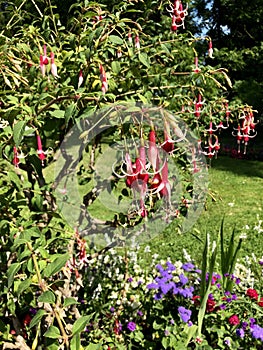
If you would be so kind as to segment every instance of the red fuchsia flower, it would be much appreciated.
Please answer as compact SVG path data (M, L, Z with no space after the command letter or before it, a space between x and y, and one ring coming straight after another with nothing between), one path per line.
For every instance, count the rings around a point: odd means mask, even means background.
M187 10L188 8L187 6L186 9L183 9L183 6L180 0L176 0L175 2L174 0L174 4L170 4L168 9L167 10L170 14L172 18L172 22L171 29L172 31L176 31L178 27L182 26L184 29L184 22L185 18L188 14Z
M19 166L20 161L18 155L17 147L15 145L13 148L14 157L13 158L13 164L16 165L14 166L18 168Z
M45 72L46 70L45 66L43 62L44 60L43 59L43 55L40 55L40 65L39 63L41 73L43 77L45 76Z
M42 148L42 143L41 138L38 132L36 132L37 144L37 152L38 156L42 163L43 165L43 161L46 159L46 155Z
M130 31L128 34L128 41L131 45L133 43L132 34Z
M257 300L259 295L258 294L256 290L251 288L250 288L246 291L246 295L251 299Z
M106 73L103 66L100 63L100 79L102 83L101 89L103 94L103 95L107 92L108 88L107 78Z
M79 89L81 85L82 85L84 80L83 75L83 74L82 70L79 71L78 82L78 89Z
M224 127L223 121L220 121L218 125L217 126L218 130L220 131L222 129L227 129L229 125L228 124L225 126Z
M207 157L211 159L212 158L213 158L215 154L215 150L212 150L214 149L210 146L206 147L204 147L208 149L208 151L203 151L202 153L207 156Z
M208 44L208 57L210 58L214 58L213 55L213 47L211 39Z
M240 153L240 144L243 138L243 134L242 134L240 125L239 124L237 129L233 129L238 131L237 132L235 135L233 131L232 134L235 138L236 136L236 138L238 145L238 153Z
M149 134L149 142L148 157L152 165L154 172L157 170L158 152L158 150L156 144L156 137L155 130L151 130Z
M48 57L47 56L47 48L45 44L43 47L43 63L44 65L48 65L49 61Z
M139 50L140 50L140 39L138 34L136 34L135 39L135 48Z
M228 320L229 324L235 326L241 323L240 322L240 321L237 315L232 315Z
M50 53L51 65L51 73L56 79L58 76L57 71L57 67L55 63L54 57L54 53L52 52Z
M202 70L198 67L198 56L195 56L194 62L195 66L196 67L192 70L196 73L198 73Z
M171 30L173 31L177 31L176 16L174 15L172 15L172 19Z
M211 148L215 151L215 154L217 154L220 148L219 139L218 141L218 136L216 135L211 135L209 138L209 139L208 143ZM213 138L215 139L214 144L213 142Z
M197 118L199 118L201 114L202 108L204 104L205 100L202 100L202 95L200 94L198 94L198 98L196 102L196 99L194 103L195 109L194 113Z
M228 122L231 112L229 109L228 104L229 103L225 103L226 114L226 118L227 122Z
M164 130L164 141L161 145L162 149L168 153L169 153L173 152L174 148L174 142L176 141L173 141L166 130Z
M210 121L209 127L210 128L205 130L208 131L208 132L211 136L214 132L216 132L218 128L217 126L216 129L213 129L213 123L214 122Z

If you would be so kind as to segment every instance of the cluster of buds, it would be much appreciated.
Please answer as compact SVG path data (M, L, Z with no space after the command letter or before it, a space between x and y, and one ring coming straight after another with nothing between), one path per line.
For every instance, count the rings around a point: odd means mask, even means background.
M172 31L176 31L181 25L184 29L184 22L185 18L188 14L187 10L188 10L188 7L186 7L186 9L183 9L183 6L181 1L179 0L175 0L174 3L169 5L169 9L168 7L167 10L170 14L172 18L172 22L171 29Z
M244 149L243 154L246 154L247 146L250 139L255 137L257 134L256 129L255 131L256 124L254 121L254 117L253 112L249 107L245 107L239 117L239 124L237 128L234 128L232 135L236 138L238 147L238 153L240 153L241 147L241 143L244 143Z
M44 55L40 54L40 69L43 77L45 76L46 72L46 67L50 62L50 71L53 76L57 78L58 76L56 63L55 65L55 62L54 54L51 50L50 54L50 57L47 56L47 48L45 44L43 47L43 54Z
M107 78L106 73L104 68L100 63L100 79L102 84L101 86L101 90L103 94L103 95L107 92L108 88Z

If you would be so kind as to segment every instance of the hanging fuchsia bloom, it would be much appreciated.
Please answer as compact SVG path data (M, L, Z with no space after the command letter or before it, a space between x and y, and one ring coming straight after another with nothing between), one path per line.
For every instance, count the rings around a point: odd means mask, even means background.
M79 71L78 82L78 89L79 89L81 85L82 85L84 80L83 75L83 74L82 70Z
M218 128L217 126L216 129L213 129L213 123L214 122L210 121L209 127L210 128L205 130L208 131L208 132L211 136L214 132L216 132Z
M210 39L208 46L208 57L210 58L214 58L213 55L213 47L212 42Z
M198 67L198 56L195 56L194 62L195 66L194 70L192 70L196 73L198 73L202 70Z
M42 143L41 138L38 132L36 132L37 146L37 152L38 156L42 163L43 165L43 161L46 159L46 155L42 148Z
M171 29L172 31L176 31L178 27L182 26L184 29L184 21L186 16L188 15L187 8L184 11L182 3L180 0L176 0L175 2L174 0L174 4L170 4L168 9L167 10L170 14L172 18L172 22Z
M166 151L168 153L169 153L173 152L174 148L174 142L171 138L166 130L164 130L164 143L161 144L162 149Z
M44 65L48 65L49 61L48 57L47 56L47 48L45 44L43 47L43 63Z
M174 15L172 15L172 20L171 29L172 31L176 31L178 27L177 28L176 20L176 16Z
M57 67L55 63L54 57L54 53L52 52L50 53L51 65L51 73L56 79L58 76L57 71Z
M132 34L130 31L128 34L128 41L131 45L133 43Z
M205 151L202 153L209 157L210 159L214 157L213 156L215 155L215 150L212 150L214 149L210 146L208 147L204 147L208 149L208 153L207 151Z
M148 157L152 165L154 171L156 171L157 167L158 155L158 150L156 144L156 135L154 130L151 130L149 134L149 142Z
M101 88L103 95L107 92L108 88L107 78L106 73L103 66L100 63L100 79L102 84Z
M40 67L40 70L43 77L45 76L45 73L46 69L44 63L43 64L44 58L43 60L43 55L40 55L40 65L39 63Z
M135 37L135 48L139 50L140 48L140 39L138 33Z
M18 155L18 151L16 146L14 146L13 149L14 156L13 160L13 164L16 165L14 166L18 168L20 161Z

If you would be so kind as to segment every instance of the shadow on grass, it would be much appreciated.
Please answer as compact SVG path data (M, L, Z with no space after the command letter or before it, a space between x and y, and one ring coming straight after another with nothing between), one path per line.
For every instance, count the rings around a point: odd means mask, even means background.
M262 161L258 161L241 159L237 159L226 156L219 156L219 158L218 159L214 159L212 163L212 168L219 170L231 172L241 176L247 176L252 177L263 178L263 163Z

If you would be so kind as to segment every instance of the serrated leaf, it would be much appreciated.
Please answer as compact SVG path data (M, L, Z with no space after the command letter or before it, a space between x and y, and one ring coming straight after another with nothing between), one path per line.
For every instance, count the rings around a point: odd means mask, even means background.
M93 316L93 314L85 316L82 316L74 322L72 329L72 334L74 335L83 331L87 324Z
M29 328L31 328L37 325L38 325L44 315L45 316L47 314L44 310L40 309L41 310L38 310L36 314L32 319L30 323Z
M18 121L15 125L14 123L13 132L13 136L14 142L16 146L19 146L21 141L22 141L25 129L26 123L25 121Z
M118 45L122 45L123 43L122 37L121 39L119 36L114 35L110 35L109 38L109 40L113 43Z
M44 333L44 336L48 338L57 339L61 336L59 329L55 326L51 325L48 330Z
M53 292L49 290L47 291L46 291L38 297L38 301L40 302L52 304L55 304L56 298Z
M65 266L66 262L70 259L70 255L67 253L62 255L57 258L47 266L44 272L45 277L50 277L54 275L59 272L62 268L63 267Z
M8 288L10 288L13 283L14 279L14 277L19 270L21 266L21 264L19 263L14 263L11 265L10 266L7 271L8 283Z
M150 63L148 55L145 53L139 53L139 61L148 68L150 68Z
M78 304L78 303L76 299L72 297L69 297L65 299L63 305L63 307L67 307L71 305Z

